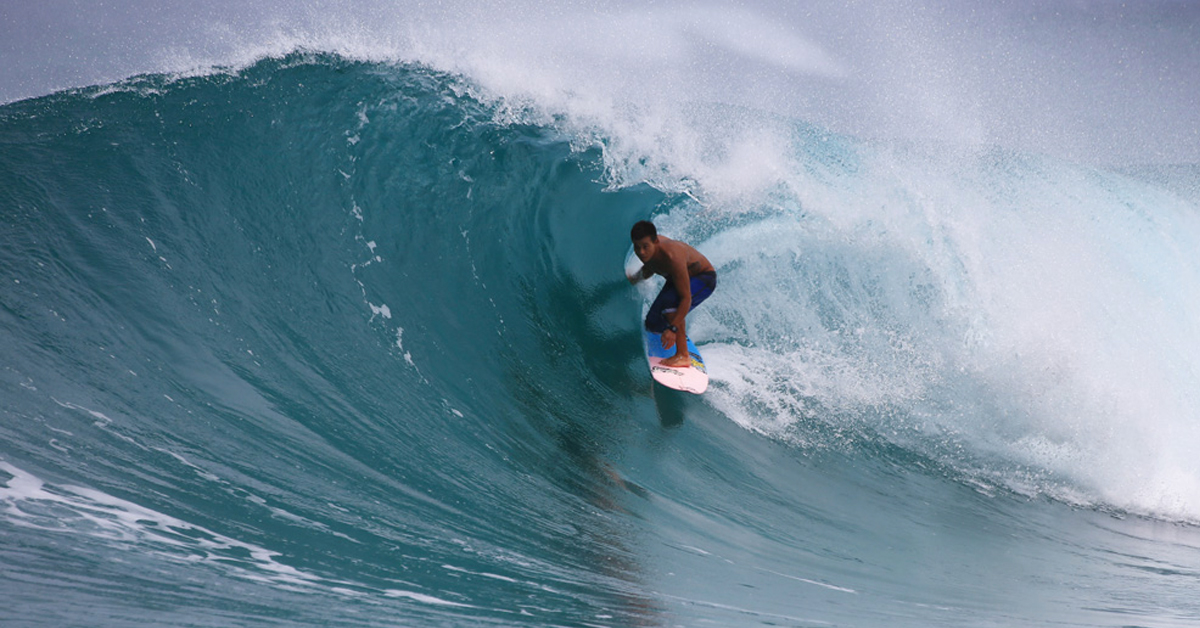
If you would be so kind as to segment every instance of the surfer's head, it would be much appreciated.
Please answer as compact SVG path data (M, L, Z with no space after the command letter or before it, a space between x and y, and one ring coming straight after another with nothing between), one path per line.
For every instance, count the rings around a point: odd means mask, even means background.
M658 243L658 237L656 228L652 222L643 220L634 224L631 230L631 240L633 243L634 251L638 258L644 263L648 262L654 255L657 251Z

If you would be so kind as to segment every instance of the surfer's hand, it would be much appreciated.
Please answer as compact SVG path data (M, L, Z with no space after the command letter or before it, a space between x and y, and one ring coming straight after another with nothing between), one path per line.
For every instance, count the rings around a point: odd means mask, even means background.
M663 349L669 349L675 345L675 332L670 330L666 330L661 334L662 344Z

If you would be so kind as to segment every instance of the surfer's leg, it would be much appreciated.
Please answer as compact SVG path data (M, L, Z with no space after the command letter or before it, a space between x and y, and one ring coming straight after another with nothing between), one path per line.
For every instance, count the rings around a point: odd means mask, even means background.
M678 306L680 298L673 285L668 280L652 304L646 316L644 325L646 330L656 333L663 333L670 324L666 317L667 311L673 311Z
M689 314L712 294L716 286L716 273L705 273L691 278L690 285L692 295ZM690 365L691 359L687 346L686 318L676 325L677 331L673 340L676 347L676 354L662 362L663 365L677 367ZM674 304L670 309L663 309L664 314L674 312L679 302L678 295ZM667 324L664 316L663 324L665 329ZM668 344L664 343L664 348L669 348Z
M676 330L674 336L676 351L675 355L666 359L661 363L667 366L689 366L691 361L687 344L686 327L686 316L685 319L680 321L676 326Z
M714 292L716 285L716 273L705 273L690 278L690 285L692 298L690 310L693 310L709 297Z
M645 328L649 331L656 333L662 333L670 324L666 315L675 311L680 303L680 296L671 282L667 281L651 306L645 320ZM692 298L690 309L694 309L712 294L716 286L716 273L705 273L691 278L690 283Z

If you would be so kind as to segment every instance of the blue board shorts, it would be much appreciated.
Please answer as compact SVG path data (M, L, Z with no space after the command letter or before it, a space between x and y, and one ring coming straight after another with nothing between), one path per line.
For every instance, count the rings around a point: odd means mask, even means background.
M672 281L668 280L651 306L645 318L645 330L661 334L670 324L666 317L666 313L675 312L680 303L681 298ZM711 295L716 287L717 282L716 271L696 275L690 278L690 285L692 298L689 312L693 310Z

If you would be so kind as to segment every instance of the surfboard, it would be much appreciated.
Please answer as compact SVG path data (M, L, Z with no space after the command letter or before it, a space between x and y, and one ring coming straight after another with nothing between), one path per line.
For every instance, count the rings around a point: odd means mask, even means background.
M696 394L702 394L708 387L709 379L703 358L689 336L687 344L691 359L691 366L682 368L665 366L660 363L675 354L675 346L668 349L663 348L660 334L644 331L645 348L651 374L654 380L669 388Z

